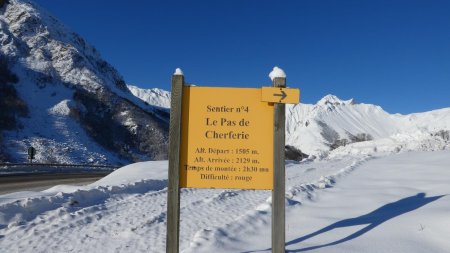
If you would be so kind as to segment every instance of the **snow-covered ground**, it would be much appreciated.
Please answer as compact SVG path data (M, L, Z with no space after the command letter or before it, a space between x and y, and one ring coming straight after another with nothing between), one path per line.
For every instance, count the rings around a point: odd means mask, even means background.
M304 162L287 162L286 167L286 218L287 248L293 252L307 251L318 252L450 252L450 244L447 239L450 229L450 196L450 167L450 151L437 151L433 152L408 152L397 154L371 156L351 155ZM86 186L58 186L42 192L24 192L0 196L0 250L9 252L165 252L167 161L140 163L121 168L96 183ZM180 247L183 252L270 252L270 191L183 189L181 193L181 232Z
M360 164L348 175L339 179L330 187L317 191L317 194L307 200L303 196L297 200L301 203L287 207L286 218L286 252L450 252L448 237L450 233L450 184L450 152L413 152L373 159ZM270 218L267 214L264 218L254 215L253 220L245 216L239 225L233 224L196 234L199 247L192 247L185 252L270 252ZM302 168L296 167L301 171L306 172Z

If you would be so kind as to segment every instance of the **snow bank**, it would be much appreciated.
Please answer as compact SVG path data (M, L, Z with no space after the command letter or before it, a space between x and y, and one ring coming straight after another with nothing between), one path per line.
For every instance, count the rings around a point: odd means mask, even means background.
M90 185L95 186L115 186L124 185L143 180L158 180L163 181L167 179L168 173L168 161L152 161L148 162L141 162L128 165L121 168L113 172L107 176Z
M141 194L153 191L161 190L167 186L167 161L158 161L156 162L144 162L128 165L117 170L96 182L86 186L68 186L60 185L41 192L22 192L3 195L0 195L0 229L6 226L10 227L20 225L37 217L36 216L48 211L59 209L64 212L69 211L75 208L79 209L85 207L99 204L116 195L131 194Z

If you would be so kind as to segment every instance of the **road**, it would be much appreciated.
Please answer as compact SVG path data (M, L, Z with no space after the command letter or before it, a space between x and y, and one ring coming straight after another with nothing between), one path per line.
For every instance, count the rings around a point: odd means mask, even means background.
M102 172L98 173L64 173L42 174L34 174L14 175L10 176L6 175L0 175L0 195L19 191L37 191L44 190L53 186L62 184L69 185L81 185L88 184L94 182L103 177L109 174L109 172Z

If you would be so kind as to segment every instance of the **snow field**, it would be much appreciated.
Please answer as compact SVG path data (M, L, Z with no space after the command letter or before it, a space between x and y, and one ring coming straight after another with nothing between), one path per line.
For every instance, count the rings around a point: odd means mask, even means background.
M41 196L28 197L29 193L5 195L0 198L1 217L0 244L2 248L15 249L20 252L89 252L101 250L107 252L162 252L165 248L166 188L164 189L166 182L162 177L167 167L167 162L148 162L124 167L92 185L79 189L61 187L55 187L41 193ZM270 221L270 191L222 190L190 189L181 189L181 231L180 248L188 250L203 245L201 238L211 239L204 235L226 231L222 228L233 228L237 230L256 228ZM289 204L295 205L311 197L321 184L329 184L323 175L330 175L340 170L353 166L355 158L335 160L331 163L321 162L291 163L287 165L288 177L287 185L292 188ZM303 198L298 189L305 184ZM306 185L309 181L316 181L320 183Z
M447 150L437 152L412 152L382 157L361 163L347 177L342 177L331 187L323 189L309 201L303 201L301 205L290 205L286 210L287 252L418 252L450 252L448 237L450 233L450 219L448 215L450 208L450 174L448 164L450 164L450 154ZM202 241L202 245L189 252L270 252L270 217L258 229L238 230L225 229L220 234ZM230 240L226 235L230 235L238 240Z

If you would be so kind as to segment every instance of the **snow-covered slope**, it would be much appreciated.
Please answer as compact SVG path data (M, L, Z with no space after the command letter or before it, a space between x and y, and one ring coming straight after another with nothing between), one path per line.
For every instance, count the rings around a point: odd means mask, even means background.
M448 182L450 175L448 168L450 158L448 150L435 152L409 152L365 161L355 166L343 177L330 176L325 178L329 183L322 189L302 185L286 207L286 252L347 252L351 253L400 252L418 253L427 252L450 252L450 244L447 238L450 231L450 220L448 216L450 200ZM269 206L265 209L257 208L254 212L250 211L232 223L217 227L208 227L198 231L192 239L189 247L182 252L189 253L226 253L230 252L271 253L271 211ZM291 177L295 174L302 178L321 169L319 164L313 163L287 168L287 178L295 180Z
M127 85L128 88L131 92L134 95L150 105L156 106L164 108L170 108L170 92L157 88L147 89L143 89L133 85Z
M450 108L415 114L405 115L387 113L379 106L368 104L359 104L352 100L342 100L332 95L327 95L314 105L304 104L294 105L288 105L286 111L286 143L298 148L305 153L318 156L327 155L331 149L334 154L341 152L358 152L364 145L373 151L365 149L365 153L384 151L387 152L398 151L402 149L411 150L438 150L449 146L450 114Z
M1 129L0 146L10 161L25 161L27 147L34 146L37 150L36 159L41 162L88 163L126 163L134 161L165 158L167 151L167 131L168 113L153 106L148 105L131 94L119 73L110 65L102 59L99 53L82 38L62 24L39 6L28 0L9 0L0 10L0 57L6 62L7 68L19 78L15 83L0 83L1 87L6 86L17 93L18 99L26 103L27 113L24 118L16 112L17 126Z
M447 239L450 232L449 206L450 178L448 167L450 160L449 151L432 152L408 152L386 156L346 156L335 159L328 159L290 163L286 164L286 247L294 252L306 251L317 252L450 252L450 244ZM164 252L166 235L167 165L165 161L140 163L123 167L96 183L86 186L57 186L42 192L22 192L0 196L0 249L8 252ZM204 189L181 189L180 248L181 252L224 252L270 252L271 210L271 191Z
M19 106L8 117L18 122L5 127L0 126L0 160L25 161L27 147L34 146L38 151L36 158L40 162L95 163L113 163L165 158L167 151L168 108L170 104L170 93L160 89L142 89L131 85L127 86L116 70L101 58L95 49L41 8L28 0L12 0L0 8L0 55L9 71L16 75L19 79L9 78L7 83L0 84L17 93L13 98ZM286 140L288 145L298 148L304 153L318 157L332 156L352 153L397 152L401 150L437 150L449 147L450 109L443 109L430 112L407 115L389 114L379 106L356 103L352 100L343 100L328 94L315 105L303 104L294 106L288 105L286 112Z
M343 100L333 95L327 95L313 105L309 104L287 105L286 112L286 144L298 148L304 153L318 157L333 156L351 153L399 152L401 150L441 150L450 146L450 108L442 109L428 112L405 115L387 113L379 106L370 104L356 103L354 99ZM170 104L170 92L158 89L143 89L133 86L128 86L132 93L149 104L168 108Z

